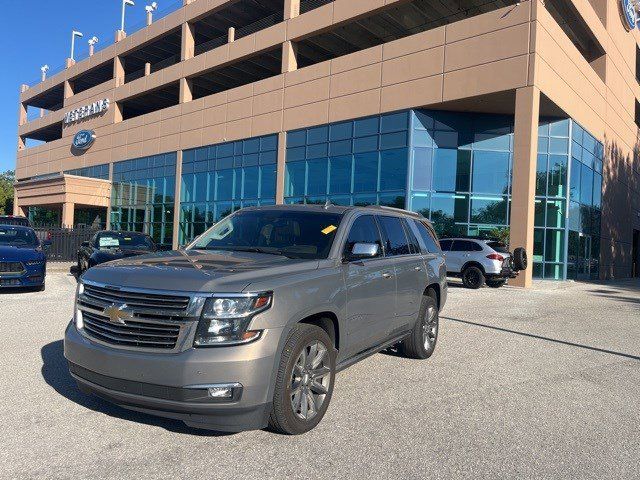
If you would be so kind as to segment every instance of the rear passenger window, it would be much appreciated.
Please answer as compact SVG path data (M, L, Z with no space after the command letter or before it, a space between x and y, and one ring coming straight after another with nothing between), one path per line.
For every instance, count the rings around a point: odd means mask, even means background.
M410 253L417 254L421 253L420 245L417 238L408 224L407 220L403 218L402 223L405 229L405 233L409 241Z
M417 220L412 220L415 226L429 253L440 253L441 250L434 232L431 231L426 225L421 222Z
M458 252L480 251L483 249L479 245L474 242L470 241L462 240L455 240L453 244L451 251Z
M452 240L442 240L440 243L440 244L442 251L450 251L451 249L452 244Z
M380 216L379 219L384 241L386 256L390 256L407 255L411 253L408 241L403 228L400 218L394 217Z
M346 242L344 252L347 255L351 253L354 244L359 243L374 243L379 245L380 249L380 255L382 255L383 249L379 230L373 216L369 215L365 216L362 216L356 219L353 224Z

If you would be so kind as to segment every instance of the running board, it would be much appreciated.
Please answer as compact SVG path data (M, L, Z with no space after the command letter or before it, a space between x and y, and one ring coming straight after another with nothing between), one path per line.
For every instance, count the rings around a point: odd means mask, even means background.
M336 372L339 372L360 361L379 352L396 344L400 342L406 338L411 335L411 331L407 331L379 345L363 351L339 363L336 367Z

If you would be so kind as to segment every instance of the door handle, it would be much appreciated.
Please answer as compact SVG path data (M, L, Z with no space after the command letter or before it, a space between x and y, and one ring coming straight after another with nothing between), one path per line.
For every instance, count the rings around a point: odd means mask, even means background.
M386 279L388 279L392 277L393 276L389 273L386 272L382 274L382 277Z

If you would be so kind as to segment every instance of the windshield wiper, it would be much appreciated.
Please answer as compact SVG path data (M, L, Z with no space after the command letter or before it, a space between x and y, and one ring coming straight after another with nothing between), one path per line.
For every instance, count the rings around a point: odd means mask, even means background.
M275 249L258 247L218 247L212 246L210 247L205 247L204 250L219 250L232 251L245 252L260 253L280 256L284 256L288 258L296 258L279 249Z

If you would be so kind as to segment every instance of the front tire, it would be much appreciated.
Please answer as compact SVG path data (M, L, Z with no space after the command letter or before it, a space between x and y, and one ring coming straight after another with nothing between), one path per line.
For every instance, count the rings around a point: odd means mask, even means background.
M298 324L291 330L285 344L278 369L272 408L269 418L269 428L276 432L289 435L298 435L308 432L317 426L325 414L331 399L334 386L335 375L336 353L331 340L325 331L315 325Z
M423 296L418 318L410 336L401 343L399 347L399 351L403 356L414 359L427 359L433 354L436 346L439 328L439 317L435 294L434 290L429 290L427 295Z
M478 289L482 287L485 283L485 277L483 271L479 268L475 266L469 266L463 271L462 276L462 280L463 284L466 288L473 289Z

